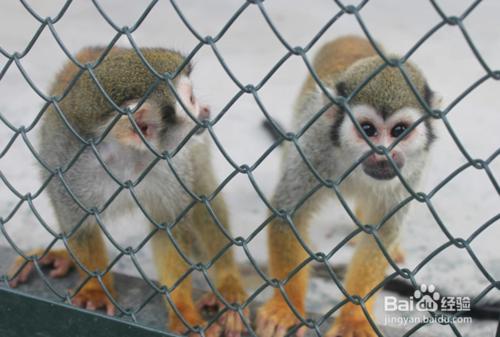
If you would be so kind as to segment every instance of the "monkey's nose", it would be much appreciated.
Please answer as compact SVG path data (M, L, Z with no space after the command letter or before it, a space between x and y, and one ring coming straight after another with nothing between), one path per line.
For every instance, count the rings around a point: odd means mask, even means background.
M379 154L375 153L371 155L367 158L367 161L373 164L380 163L378 162L383 162L387 161L387 157L383 154Z
M368 157L368 160L373 162L386 161L388 160L387 156L385 154L381 154L375 153ZM391 151L389 154L391 158L395 161L397 161L400 159L401 155L399 152L395 151Z

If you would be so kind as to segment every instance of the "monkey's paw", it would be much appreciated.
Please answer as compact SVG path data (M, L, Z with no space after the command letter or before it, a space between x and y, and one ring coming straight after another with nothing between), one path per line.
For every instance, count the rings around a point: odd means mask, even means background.
M367 320L346 320L338 319L324 337L377 337L377 335L370 325Z
M224 313L222 314L216 322L215 322L206 330L205 335L208 337L216 337L220 336L231 337L239 337L247 330L244 323L238 312L229 309ZM206 312L210 314L215 314L219 311L225 308L224 303L220 301L214 293L208 293L203 296L198 303L198 308L202 311ZM246 293L238 286L233 285L229 287L222 286L218 289L220 294L222 295L227 303L232 304L236 303L240 304L244 302L246 298ZM249 319L249 309L245 308L243 311L243 315L248 323Z
M99 284L99 288L94 287L90 287L84 286L72 299L72 304L85 309L90 310L104 309L108 315L113 316L115 313L115 306L107 296L103 289L102 289ZM90 282L94 280L88 281Z
M257 311L256 328L256 335L260 337L283 337L291 327L299 323L299 319L295 315L284 300L274 298L265 304ZM303 326L297 330L296 335L298 337L303 337L307 331L307 327Z
M56 250L51 250L44 256L37 261L40 266L50 266L51 269L49 273L49 277L57 278L65 276L75 265L68 252L64 249L60 249ZM28 262L16 276L9 281L9 285L12 287L16 287L20 284L28 282L29 276L35 271L35 266L33 262ZM9 275L14 276L17 272L26 261L23 257L19 256L15 260L9 269ZM26 255L35 256L40 256L44 253L44 249L37 249L30 252Z

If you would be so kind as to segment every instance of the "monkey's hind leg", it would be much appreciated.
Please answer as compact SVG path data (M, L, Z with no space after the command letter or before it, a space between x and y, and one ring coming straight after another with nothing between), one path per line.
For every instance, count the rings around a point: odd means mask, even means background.
M219 293L228 304L243 304L247 297L243 284L241 274L235 261L233 248L231 247L218 259L214 266L215 272L215 284ZM212 260L229 242L221 230L214 221L204 205L198 204L194 211L194 222L197 232L197 236L201 238L200 242L203 246L205 255ZM207 337L217 336L222 332L223 336L238 337L246 330L244 323L237 311L227 310L205 333ZM220 223L225 229L226 232L230 234L230 230L228 224L228 212L223 198L220 194L218 197L211 201L211 205ZM223 302L213 293L208 293L199 301L198 305L201 310L219 311L225 308ZM249 315L249 311L247 307L243 312L248 321Z
M190 274L181 281L169 295L175 309L167 302L167 307L169 323L168 329L177 333L184 333L188 331L190 327L201 326L205 323L193 301L192 294L192 279ZM176 249L168 235L165 231L159 231L152 237L152 246L160 283L165 286L170 290L183 276L188 269L188 265ZM185 254L189 255L190 241L189 235L183 227L188 224L181 221L174 230L174 239L180 250Z

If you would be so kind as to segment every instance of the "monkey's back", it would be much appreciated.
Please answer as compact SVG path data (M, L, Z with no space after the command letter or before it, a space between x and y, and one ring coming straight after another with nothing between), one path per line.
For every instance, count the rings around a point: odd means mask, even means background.
M369 41L364 38L356 36L344 36L324 44L314 58L313 65L316 72L321 80L328 85L332 85L336 77L344 71L351 65L360 59L372 56L376 54L376 52ZM314 90L316 83L310 74L303 87L302 92Z

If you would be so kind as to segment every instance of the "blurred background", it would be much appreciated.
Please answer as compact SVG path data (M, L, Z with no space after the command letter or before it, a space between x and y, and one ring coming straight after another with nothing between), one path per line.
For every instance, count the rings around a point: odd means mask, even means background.
M231 71L243 85L259 83L288 52L273 32L256 5L249 5L215 45ZM410 58L424 71L432 88L442 95L444 108L486 74L458 27L445 25L429 38ZM481 226L499 214L500 198L486 172L469 167L456 176L432 198L432 203L441 220L453 236L466 239ZM401 1L380 0L368 2L360 14L370 34L390 52L404 54L433 27L442 20L430 1ZM500 150L500 83L489 78L455 106L448 115L450 124L461 143L472 158L486 160ZM264 116L251 95L242 95L230 108L214 129L225 150L236 163L252 165L274 142L262 126ZM332 0L268 0L263 5L271 20L290 46L305 46L340 9ZM435 285L441 293L475 297L491 284L465 250L450 246L428 262L416 275L417 282ZM73 54L87 45L107 45L117 33L90 1L74 1L54 27L66 48ZM138 47L168 47L189 54L199 42L182 21L169 1L158 1L132 36ZM28 84L15 64L6 67L8 58L0 55L0 117L15 127L30 125L39 112L44 102ZM290 124L292 107L308 70L301 57L292 56L283 63L258 93L268 112L288 129ZM215 117L240 90L226 73L209 45L205 45L194 56L193 80L198 97L210 105ZM403 232L403 245L407 257L401 266L412 270L426 257L448 240L425 204L412 202L412 208ZM3 153L15 133L0 121L0 173L22 195L40 189L39 167L21 137L17 137L7 152ZM20 249L26 250L50 244L52 237L40 224L25 202L18 209L19 200L0 179L0 218L8 219L3 228ZM245 175L238 175L223 189L229 204L233 235L246 237L256 229L268 215L266 208ZM479 3L463 22L475 46L491 69L500 70L500 31L498 25L500 1L486 0ZM46 93L56 73L67 58L46 26L20 63L37 88ZM19 1L2 2L0 13L0 46L6 53L23 52L41 26ZM199 1L177 1L178 8L200 36L216 36L244 2L231 0ZM438 121L438 140L433 148L427 176L419 191L428 192L467 161L443 123ZM355 227L345 211L333 200L318 214L311 229L312 247L318 251L329 251ZM471 246L479 261L494 279L500 279L499 224L497 220L472 241ZM118 27L133 26L151 2L140 0L126 2L103 0L97 2ZM108 230L123 247L138 245L147 231L144 216L137 215L109 223ZM316 280L312 283L308 304L314 312L325 312L339 300L340 293L332 282ZM262 163L254 173L261 190L270 198L278 179L281 155L278 147ZM344 15L329 27L307 55L310 61L321 44L344 34L364 34L354 16ZM475 321L457 327L464 336L494 336L495 321ZM65 1L26 1L41 18L57 16ZM459 16L475 1L457 0L437 1L447 16ZM46 222L57 231L57 226L46 194L42 193L33 203ZM258 262L266 262L266 234L262 231L249 245L251 253ZM233 170L214 145L214 161L220 180L226 178ZM138 257L146 271L154 277L150 251L144 248ZM353 248L346 245L333 257L332 263L346 264ZM449 327L434 325L421 330L440 336L455 336ZM139 274L129 260L122 259L116 269L131 275ZM491 162L490 169L495 180L500 178L500 158ZM494 289L481 301L500 302L500 292ZM26 136L37 149L37 127ZM131 46L124 35L116 45ZM377 303L378 317L383 317L383 303ZM248 261L243 251L237 251L239 261ZM4 235L0 235L0 245L9 246Z

